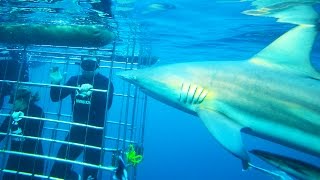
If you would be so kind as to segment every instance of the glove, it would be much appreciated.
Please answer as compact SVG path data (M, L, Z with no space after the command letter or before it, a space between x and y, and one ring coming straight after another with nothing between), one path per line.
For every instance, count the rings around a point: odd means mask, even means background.
M80 94L86 96L90 96L92 93L91 89L94 87L90 84L82 84L80 88L79 87Z
M50 69L50 74L49 74L51 81L52 84L56 84L56 85L60 84L61 80L62 82L63 77L60 71L59 72L59 67L54 67Z
M13 120L12 124L17 125L20 120L22 119L21 116L24 116L24 113L20 111L18 112L13 112L11 116L12 116Z

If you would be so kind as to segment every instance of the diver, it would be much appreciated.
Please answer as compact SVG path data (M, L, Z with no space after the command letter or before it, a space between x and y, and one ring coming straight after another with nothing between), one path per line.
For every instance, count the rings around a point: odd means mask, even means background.
M50 93L51 99L54 102L60 101L70 95L71 95L73 115L73 122L100 127L104 127L105 113L111 106L113 97L114 88L112 82L106 77L96 71L100 64L99 59L91 57L82 58L81 63L82 74L80 75L70 77L66 84L68 86L80 87L78 89L74 89L58 87L51 87ZM73 125L70 130L70 131L65 140L75 143L79 143L98 147L102 147L103 135L103 130ZM72 145L62 144L56 157L64 159L74 160L84 151L84 161L91 164L98 165L100 164L101 150L76 146ZM50 176L59 178L70 179L78 179L80 175L71 170L72 166L73 165L57 161L53 165ZM98 169L90 167L84 167L83 172L84 179L97 179ZM51 83L58 85L62 80L62 76L58 68L53 68L50 73ZM101 92L92 92L91 88L98 89L107 90L107 93Z
M29 81L28 68L28 66L26 60L26 54L27 53L16 50L2 50L0 53L0 80L5 80L26 82ZM12 103L13 100L12 95L15 87L13 83L0 82L0 110L2 107L4 102L5 96L11 96L10 99L9 103Z
M23 136L41 137L42 133L43 125L43 121L41 120L27 119L20 116L27 116L44 118L44 114L42 108L36 105L35 102L39 100L39 97L37 93L33 94L27 87L21 87L16 90L14 99L13 104L13 108L10 116L6 118L0 127L0 132L5 133L5 135L1 134L0 137L1 142L4 138L8 138L5 144L8 148L9 139L11 142L11 146L10 151L22 152L25 153L43 155L42 145L40 141L36 139L30 139ZM29 156L18 155L14 154L10 154L8 158L7 163L5 169L10 170L29 173L33 174L38 174L42 175L44 168L44 160L42 159ZM27 176L20 174L12 173L8 173L4 172L2 179L4 180L21 179L25 180L28 179L34 179L34 176Z

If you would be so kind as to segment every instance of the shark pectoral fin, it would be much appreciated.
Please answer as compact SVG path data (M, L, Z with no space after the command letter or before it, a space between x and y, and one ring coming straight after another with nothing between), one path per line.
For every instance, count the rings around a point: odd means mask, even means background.
M198 111L198 115L208 129L209 131L214 137L223 147L234 155L242 160L243 169L245 169L246 170L249 166L249 157L247 152L244 147L242 140L241 133L241 129L242 127L238 124L234 122L227 117L221 114L208 110L203 109L203 110Z

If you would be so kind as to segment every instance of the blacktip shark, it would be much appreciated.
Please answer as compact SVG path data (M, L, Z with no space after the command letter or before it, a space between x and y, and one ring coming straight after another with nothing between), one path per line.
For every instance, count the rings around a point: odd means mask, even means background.
M319 180L320 178L320 167L292 158L280 155L265 151L259 150L251 150L250 152L254 154L256 156L268 163L289 174L296 178L306 180Z
M245 132L296 149L315 155L320 157L320 73L314 69L310 61L310 54L317 34L319 30L316 23L319 17L312 7L311 3L303 4L298 6L296 1L290 6L284 6L281 10L277 9L275 17L282 16L282 22L286 21L285 16L294 13L296 18L300 14L299 24L281 36L261 51L246 61L214 61L181 63L122 72L117 74L122 78L138 86L152 97L176 108L199 117L212 135L224 148L242 160L244 170L249 167L249 156L242 141L241 132ZM288 18L288 23L293 18ZM307 23L302 23L305 18Z

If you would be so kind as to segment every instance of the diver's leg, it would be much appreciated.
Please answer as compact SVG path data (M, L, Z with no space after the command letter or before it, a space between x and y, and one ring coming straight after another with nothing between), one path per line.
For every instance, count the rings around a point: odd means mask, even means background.
M88 129L87 134L87 144L90 145L98 147L102 147L103 132L99 130ZM90 164L99 165L101 164L100 160L101 156L102 150L101 150L86 148L84 152L84 158L85 162ZM97 180L98 170L97 168L88 167L84 167L83 170L83 174L85 179L86 179L90 176L96 180Z
M16 174L8 173L9 172L4 172L2 178L2 180L15 180L16 178Z
M39 174L43 175L44 173L44 166L45 160L41 158L36 158L34 164L34 172L35 174ZM43 151L41 142L39 142L37 150L34 154L36 154L43 155Z
M51 170L50 176L58 178L64 178L66 174L67 170L67 169L71 169L71 164L63 163L64 162L55 161L53 166ZM67 154L67 145L63 143L59 150L57 156L57 158L66 158Z
M20 160L20 156L12 154L13 155L9 155L5 169L9 170L13 170L16 171L18 167L18 163ZM3 172L3 176L2 179L5 180L13 180L17 178L16 174L11 173L7 172Z
M102 164L100 162L101 152L100 150L92 149L88 149L88 147L85 151L84 158L85 158L85 162L91 164L98 165ZM88 167L84 167L83 169L83 173L84 179L87 179L90 175L93 179L97 180L98 170L97 168Z
M71 170L72 166L72 164L63 162L56 161L53 166L51 171L50 176L60 178L74 179L74 176L76 176L75 179L77 179L77 175L75 175L75 172ZM72 145L70 145L62 144L62 145L59 150L57 156L57 158L61 158L63 159L67 158L69 160L75 160L81 153L83 148ZM66 140L70 139L68 137L70 136L67 136Z
M7 163L5 167L5 169L10 170L16 171L20 171L19 168L22 159L22 155L10 154L8 158ZM19 179L20 175L21 177L22 175L11 173L5 172L3 175L2 179L5 180L12 180ZM20 142L13 142L12 141L10 150L13 151L18 151L20 146L21 146Z

